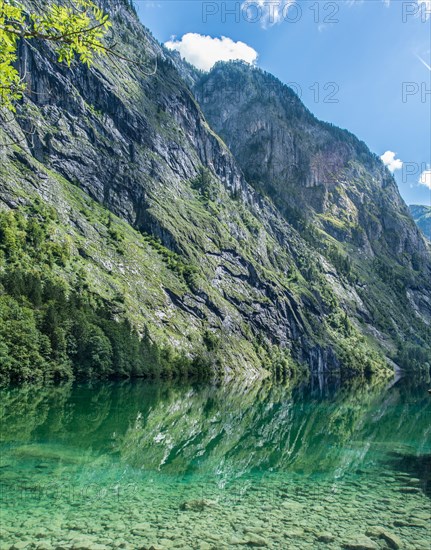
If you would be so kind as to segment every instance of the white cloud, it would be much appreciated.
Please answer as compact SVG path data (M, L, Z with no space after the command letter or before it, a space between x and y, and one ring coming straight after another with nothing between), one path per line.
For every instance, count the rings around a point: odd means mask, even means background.
M386 151L380 158L392 173L393 172L402 168L403 164L403 162L399 159L395 159L396 153L395 153L391 151Z
M257 52L251 47L241 41L235 42L231 39L227 37L215 38L195 33L187 33L179 40L175 40L175 36L164 45L171 50L177 50L181 55L184 58L199 69L207 71L218 61L243 60L251 64L255 63L258 56Z
M427 187L430 189L431 189L431 170L429 169L423 171L420 176L419 181L418 183Z
M301 18L302 12L297 0L244 0L241 6L243 17L248 21L254 23L259 21L263 28L267 28L282 22L283 20L293 22ZM288 11L292 5L292 12Z

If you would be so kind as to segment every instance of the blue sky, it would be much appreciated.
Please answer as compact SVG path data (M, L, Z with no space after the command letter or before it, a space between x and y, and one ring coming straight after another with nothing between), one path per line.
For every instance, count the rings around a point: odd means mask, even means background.
M215 59L228 55L242 57L250 61L257 55L256 65L270 72L295 89L309 109L320 118L352 131L376 153L383 155L393 171L405 202L431 205L431 139L430 135L431 107L431 66L430 53L431 31L431 0L347 0L343 1L309 0L248 0L248 7L243 1L227 0L135 0L141 20L161 43L171 42L186 58L206 67Z

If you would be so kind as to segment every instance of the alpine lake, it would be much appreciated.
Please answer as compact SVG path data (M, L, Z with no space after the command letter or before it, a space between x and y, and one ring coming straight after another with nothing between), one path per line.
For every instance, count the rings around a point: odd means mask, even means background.
M405 378L390 382L356 381L345 383L315 378L294 386L275 384L268 380L250 385L239 381L224 385L134 381L38 386L11 387L0 390L1 453L1 549L76 549L231 549L247 547L279 549L408 549L427 550L431 548L431 399L429 382Z

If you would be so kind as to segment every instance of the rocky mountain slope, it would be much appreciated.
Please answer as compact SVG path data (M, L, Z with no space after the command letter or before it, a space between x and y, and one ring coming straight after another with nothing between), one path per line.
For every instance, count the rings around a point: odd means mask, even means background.
M391 332L389 325L405 319L405 329L409 331L409 313L412 308L427 326L430 320L430 249L415 225L391 175L376 155L350 133L316 119L304 106L294 92L271 75L240 62L217 64L212 70L195 81L194 90L209 124L224 139L253 187L272 200L287 221L298 230L312 248L321 253L353 284L375 327Z
M196 95L211 126L225 141L239 163L249 183L271 197L278 208L292 224L310 220L339 241L352 242L368 255L387 253L400 262L404 253L407 259L414 254L429 259L425 244L410 219L408 209L399 194L395 181L378 157L352 134L316 119L304 106L294 92L271 75L240 62L218 64L210 73L202 76L195 85Z
M431 241L431 206L419 205L410 205L409 209L412 216L419 228L428 240Z
M428 352L430 311L429 253L390 177L377 160L350 134L317 122L288 89L276 81L282 99L293 105L291 114L286 103L283 111L249 112L260 138L244 144L234 130L243 108L208 90L208 82L232 71L248 79L246 103L261 103L254 79L272 78L234 63L216 69L196 83L196 99L183 77L191 84L201 78L168 54L139 22L127 0L105 0L104 5L111 17L115 39L123 55L136 60L136 64L109 58L99 59L91 69L77 64L70 69L58 63L52 49L36 42L20 45L19 66L29 89L13 120L2 119L0 136L2 160L0 194L1 208L31 220L32 227L48 223L39 201L56 212L48 228L50 242L68 246L61 260L39 258L32 271L51 272L71 292L77 293L83 284L92 301L102 300L110 319L127 319L138 333L146 333L170 357L184 353L187 358L204 357L207 368L225 373L246 372L252 377L264 369L286 374L301 363L312 371L369 372L384 369L384 355L408 367L402 350ZM309 166L321 171L335 162L338 177L356 185L323 185ZM4 234L3 240L2 272L12 269ZM304 216L291 216L293 205L312 205ZM45 329L36 312L33 321L43 336ZM51 359L56 345L52 337L46 356ZM66 354L73 363L73 347L65 345ZM293 122L298 139L293 139L289 125ZM118 371L113 357L109 373ZM14 298L22 305L24 298L15 292ZM26 308L36 305L26 296Z

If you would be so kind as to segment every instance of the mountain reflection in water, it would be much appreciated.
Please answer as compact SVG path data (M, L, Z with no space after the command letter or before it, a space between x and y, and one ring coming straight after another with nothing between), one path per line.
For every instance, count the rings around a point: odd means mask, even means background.
M315 547L319 524L335 531L325 544L338 548L353 529L364 531L367 524L379 524L392 529L412 547L419 548L431 531L425 525L430 503L431 402L425 382L402 379L391 385L362 380L343 385L336 381L315 380L293 387L277 385L268 380L254 385L238 382L224 386L158 383L138 381L2 389L1 394L1 474L4 522L10 520L11 527L5 531L5 549L17 539L16 517L32 536L32 527L26 524L39 507L39 526L46 517L50 544L77 534L70 526L83 521L83 535L95 537L94 543L105 544L119 535L105 518L119 513L122 533L131 548L140 535L160 544L162 524L178 521L178 514L188 515L197 511L204 517L201 535L181 529L184 547L197 547L208 528L245 541L247 529L224 525L223 514L237 515L238 525L255 514L259 523L264 507L268 533L261 527L267 546L277 548L289 538L289 547L296 548L283 522L288 510L290 524L304 532L297 548ZM145 502L152 510L141 508L140 517L147 517L149 533L133 534L133 524L133 512ZM92 524L93 533L86 532L85 520ZM164 516L160 525L153 517Z

